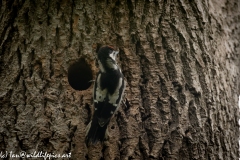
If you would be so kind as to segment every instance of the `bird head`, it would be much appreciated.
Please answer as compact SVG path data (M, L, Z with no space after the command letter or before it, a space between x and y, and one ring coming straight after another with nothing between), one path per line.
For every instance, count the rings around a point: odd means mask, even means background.
M116 61L116 57L119 52L120 51L115 50L112 46L105 46L101 47L98 51L97 56L98 60L103 61L101 62L105 61L110 58L111 59L114 61Z

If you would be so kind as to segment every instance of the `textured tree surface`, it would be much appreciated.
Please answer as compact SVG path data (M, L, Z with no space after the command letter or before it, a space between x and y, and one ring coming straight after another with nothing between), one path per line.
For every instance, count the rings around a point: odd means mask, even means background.
M137 160L156 159L169 160L173 159L180 160L205 159L237 160L239 156L239 148L238 139L240 134L238 123L239 116L238 99L240 92L240 23L239 0L233 0L190 0L108 0L104 1L82 0L75 1L65 0L58 1L2 0L0 4L0 104L0 152L11 152L18 153L22 151L29 153L40 151L57 154L71 153L71 159L89 159L124 160L133 159ZM95 76L98 70L95 64L95 45L110 44L120 49L118 61L128 83L124 100L126 102L112 119L109 128L109 139L103 143L87 148L84 142L85 136L85 129L93 114L92 97L93 84L85 85L84 75ZM81 91L73 89L68 83L68 74L73 71L70 79L75 85L82 84L85 89ZM76 69L70 69L76 61Z

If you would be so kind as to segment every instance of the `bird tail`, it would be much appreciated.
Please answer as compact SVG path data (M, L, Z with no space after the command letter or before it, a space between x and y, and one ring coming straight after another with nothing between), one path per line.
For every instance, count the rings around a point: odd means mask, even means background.
M95 117L89 124L89 126L87 126L87 130L85 142L88 147L92 142L92 144L96 144L98 141L103 142L105 137L106 130L109 122L108 122L103 126L101 127L98 122L98 119Z

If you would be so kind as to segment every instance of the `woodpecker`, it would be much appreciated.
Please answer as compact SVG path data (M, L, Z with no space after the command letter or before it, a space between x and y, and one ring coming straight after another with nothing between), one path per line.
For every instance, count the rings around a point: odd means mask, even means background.
M97 59L99 66L99 71L96 78L94 85L93 92L94 108L94 112L92 120L87 127L86 137L85 142L87 145L92 144L96 144L98 141L103 142L107 133L106 134L107 127L110 121L114 114L118 109L120 105L125 88L126 83L123 75L120 68L116 61L116 57L119 52L115 50L110 46L101 47L97 53Z

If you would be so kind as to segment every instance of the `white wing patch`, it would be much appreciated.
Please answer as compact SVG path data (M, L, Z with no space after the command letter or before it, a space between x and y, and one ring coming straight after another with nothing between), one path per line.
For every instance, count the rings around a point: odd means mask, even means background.
M109 101L109 103L113 104L116 108L118 106L117 101L119 98L119 90L122 86L122 78L120 78L118 84L118 85L115 92L114 91L113 95L108 95Z
M107 89L102 90L100 86L100 81L101 75L100 73L97 79L97 82L94 84L98 86L96 86L95 96L96 96L94 100L94 102L97 102L95 103L99 102L103 102L106 97L107 93Z

